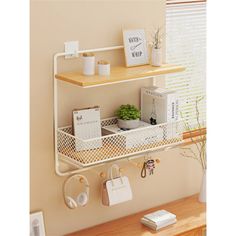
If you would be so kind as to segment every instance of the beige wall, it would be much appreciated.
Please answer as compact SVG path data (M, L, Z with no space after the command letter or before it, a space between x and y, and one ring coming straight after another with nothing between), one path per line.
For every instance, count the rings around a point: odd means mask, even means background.
M109 46L122 44L121 28L144 28L148 31L159 25L163 25L165 17L165 0L147 1L65 1L31 1L31 128L30 185L31 199L30 206L31 212L39 210L44 211L45 225L48 236L61 235L130 214L141 210L186 196L197 192L199 188L201 172L199 166L194 161L181 158L177 149L156 154L161 159L161 163L155 171L155 175L144 179L140 179L140 170L126 161L120 162L124 169L124 174L129 177L134 197L133 201L109 208L101 205L100 190L102 179L98 177L98 173L90 171L83 173L88 177L91 187L89 204L85 207L70 211L64 204L62 196L62 185L65 178L57 176L54 171L53 132L53 93L52 62L53 54L64 50L64 41L79 40L81 48L89 48ZM59 121L60 125L71 124L71 109L93 105L101 105L102 117L108 117L112 115L116 107L123 103L130 103L139 104L139 88L150 83L149 81L143 81L116 85L111 85L100 88L82 89L59 81L59 98L60 104ZM124 63L124 55L122 51L97 54L98 58L102 57L111 61L113 65ZM62 60L59 65L65 70L79 68L80 59L74 61L70 60ZM97 170L106 170L106 166Z

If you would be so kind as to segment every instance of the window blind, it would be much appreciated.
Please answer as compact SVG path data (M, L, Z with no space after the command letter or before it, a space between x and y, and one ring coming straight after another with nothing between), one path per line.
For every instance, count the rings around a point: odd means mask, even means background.
M205 123L206 113L206 103L205 105L206 97L206 2L197 0L182 0L167 0L166 13L166 61L169 63L184 65L186 69L183 73L174 74L166 76L166 87L178 91L180 99L180 104L179 106L182 118L188 122L192 128L197 128L196 111L196 99L202 98L201 102L198 103L199 115L199 121Z

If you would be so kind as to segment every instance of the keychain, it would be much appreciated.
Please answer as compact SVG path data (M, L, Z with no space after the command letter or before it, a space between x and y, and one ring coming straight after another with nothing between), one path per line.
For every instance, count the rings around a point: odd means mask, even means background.
M153 159L148 159L150 160L144 161L143 166L141 172L141 177L144 178L146 177L146 172L148 169L149 175L153 175L155 166L155 163Z
M148 169L149 173L149 175L153 175L155 166L155 163L153 159L151 159L147 161L146 164L146 169Z

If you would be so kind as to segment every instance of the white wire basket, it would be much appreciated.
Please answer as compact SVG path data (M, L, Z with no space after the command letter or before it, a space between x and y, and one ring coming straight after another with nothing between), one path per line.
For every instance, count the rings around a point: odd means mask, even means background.
M57 133L57 144L59 156L64 160L75 165L82 167L86 167L114 160L128 157L157 150L165 147L174 146L183 142L184 123L181 119L180 121L149 126L122 132L122 133L111 134L96 138L84 140L73 136L72 126L58 128ZM116 124L118 119L113 117L101 121L101 126L104 127Z

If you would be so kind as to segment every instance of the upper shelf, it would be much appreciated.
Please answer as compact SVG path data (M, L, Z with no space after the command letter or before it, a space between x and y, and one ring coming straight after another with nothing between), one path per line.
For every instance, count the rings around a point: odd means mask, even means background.
M68 82L83 87L87 87L103 85L113 83L126 82L137 79L140 79L153 76L166 74L184 71L186 69L182 66L166 64L164 64L160 67L156 67L149 65L134 67L129 68L120 66L118 67L111 67L111 72L110 76L98 76L100 75L86 76L84 75L80 72L69 72L57 74L55 77L60 80Z

